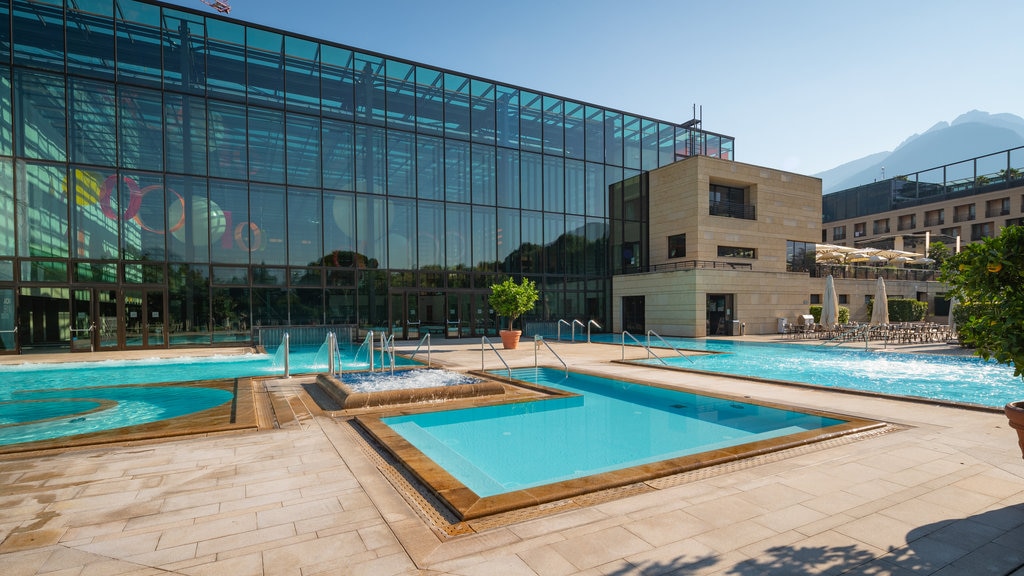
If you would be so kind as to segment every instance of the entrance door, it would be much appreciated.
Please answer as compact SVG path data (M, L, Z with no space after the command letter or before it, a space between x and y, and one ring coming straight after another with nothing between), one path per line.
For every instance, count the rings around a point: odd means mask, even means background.
M720 336L729 335L739 335L738 333L734 334L733 323L734 318L733 301L733 295L729 294L708 294L706 302L706 311L707 335L716 335Z
M166 326L164 306L164 292L160 290L131 289L124 291L124 311L125 349L161 347L166 347Z
M19 339L17 334L15 310L15 291L12 289L0 289L0 354L16 354L20 353Z
M69 331L71 352L91 352L95 350L94 334L97 328L94 318L95 312L93 304L94 300L94 289L73 289L71 293L70 306L70 320Z
M645 331L645 296L624 296L622 299L622 324L623 330L635 334L643 334Z
M95 345L97 350L117 350L120 345L120 317L118 313L118 291L113 289L94 289L93 294L93 299L95 303L94 314L96 321L96 328L94 338Z
M395 338L409 340L418 340L421 336L422 321L418 310L419 296L417 292L391 291L390 313L392 334Z

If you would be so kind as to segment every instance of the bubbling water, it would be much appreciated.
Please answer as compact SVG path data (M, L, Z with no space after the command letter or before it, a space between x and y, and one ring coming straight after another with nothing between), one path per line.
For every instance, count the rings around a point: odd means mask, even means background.
M388 373L371 373L367 372L353 373L345 373L342 379L343 383L354 392L361 392L365 393L398 390L443 387L477 383L482 380L460 373L435 369L398 370L392 374Z

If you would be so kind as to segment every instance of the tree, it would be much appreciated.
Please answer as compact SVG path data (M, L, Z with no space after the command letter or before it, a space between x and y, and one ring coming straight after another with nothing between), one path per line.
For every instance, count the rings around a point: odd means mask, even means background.
M986 238L979 242L969 244L958 254L950 256L942 267L939 279L950 286L949 295L955 296L958 302L975 305L973 315L957 328L963 338L976 346L976 353L986 359L994 359L1000 363L1013 366L1015 376L1024 378L1024 266L1024 226L1010 226L1003 229L999 236Z
M951 256L952 252L946 244L940 241L935 241L930 244L927 256L935 261L933 265L937 270L942 267L943 262Z
M510 277L503 282L491 285L491 294L489 298L489 303L498 314L508 318L509 323L508 330L513 330L513 323L518 317L532 309L539 297L535 282L526 278L522 278L521 282L517 285Z

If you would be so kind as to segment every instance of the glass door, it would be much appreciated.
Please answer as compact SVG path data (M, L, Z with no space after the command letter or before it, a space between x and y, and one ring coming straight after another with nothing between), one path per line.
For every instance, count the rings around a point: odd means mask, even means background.
M124 291L123 303L124 315L125 349L139 348L166 347L166 337L167 331L164 306L165 298L163 290L130 289Z
M124 320L125 341L124 344L126 349L139 348L145 346L145 322L143 290L125 290L123 300L124 312L123 316Z
M392 334L398 339L407 340L418 340L421 336L421 322L418 310L418 292L394 291L391 293L390 312Z
M120 324L118 312L118 305L117 290L107 289L96 289L93 294L95 305L96 331L95 342L98 350L115 350L120 347L119 336Z
M93 289L73 289L70 301L70 310L71 314L69 327L70 347L70 352L91 352L95 350L94 337L96 326L94 321L93 298Z
M20 353L20 349L18 337L15 310L15 291L12 289L0 289L0 354L16 354Z
M164 305L165 300L163 291L146 291L145 295L146 341L145 345L149 347L162 347L166 346L166 340L167 328L165 320Z

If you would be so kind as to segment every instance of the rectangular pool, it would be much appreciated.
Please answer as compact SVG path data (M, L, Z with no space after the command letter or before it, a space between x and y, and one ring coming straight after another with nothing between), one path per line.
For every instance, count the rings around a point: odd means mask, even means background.
M553 396L535 401L420 413L361 420L367 428L464 518L521 503L537 503L591 490L639 481L837 435L881 424L826 413L802 411L680 390L546 368L513 370L513 378L552 389Z

